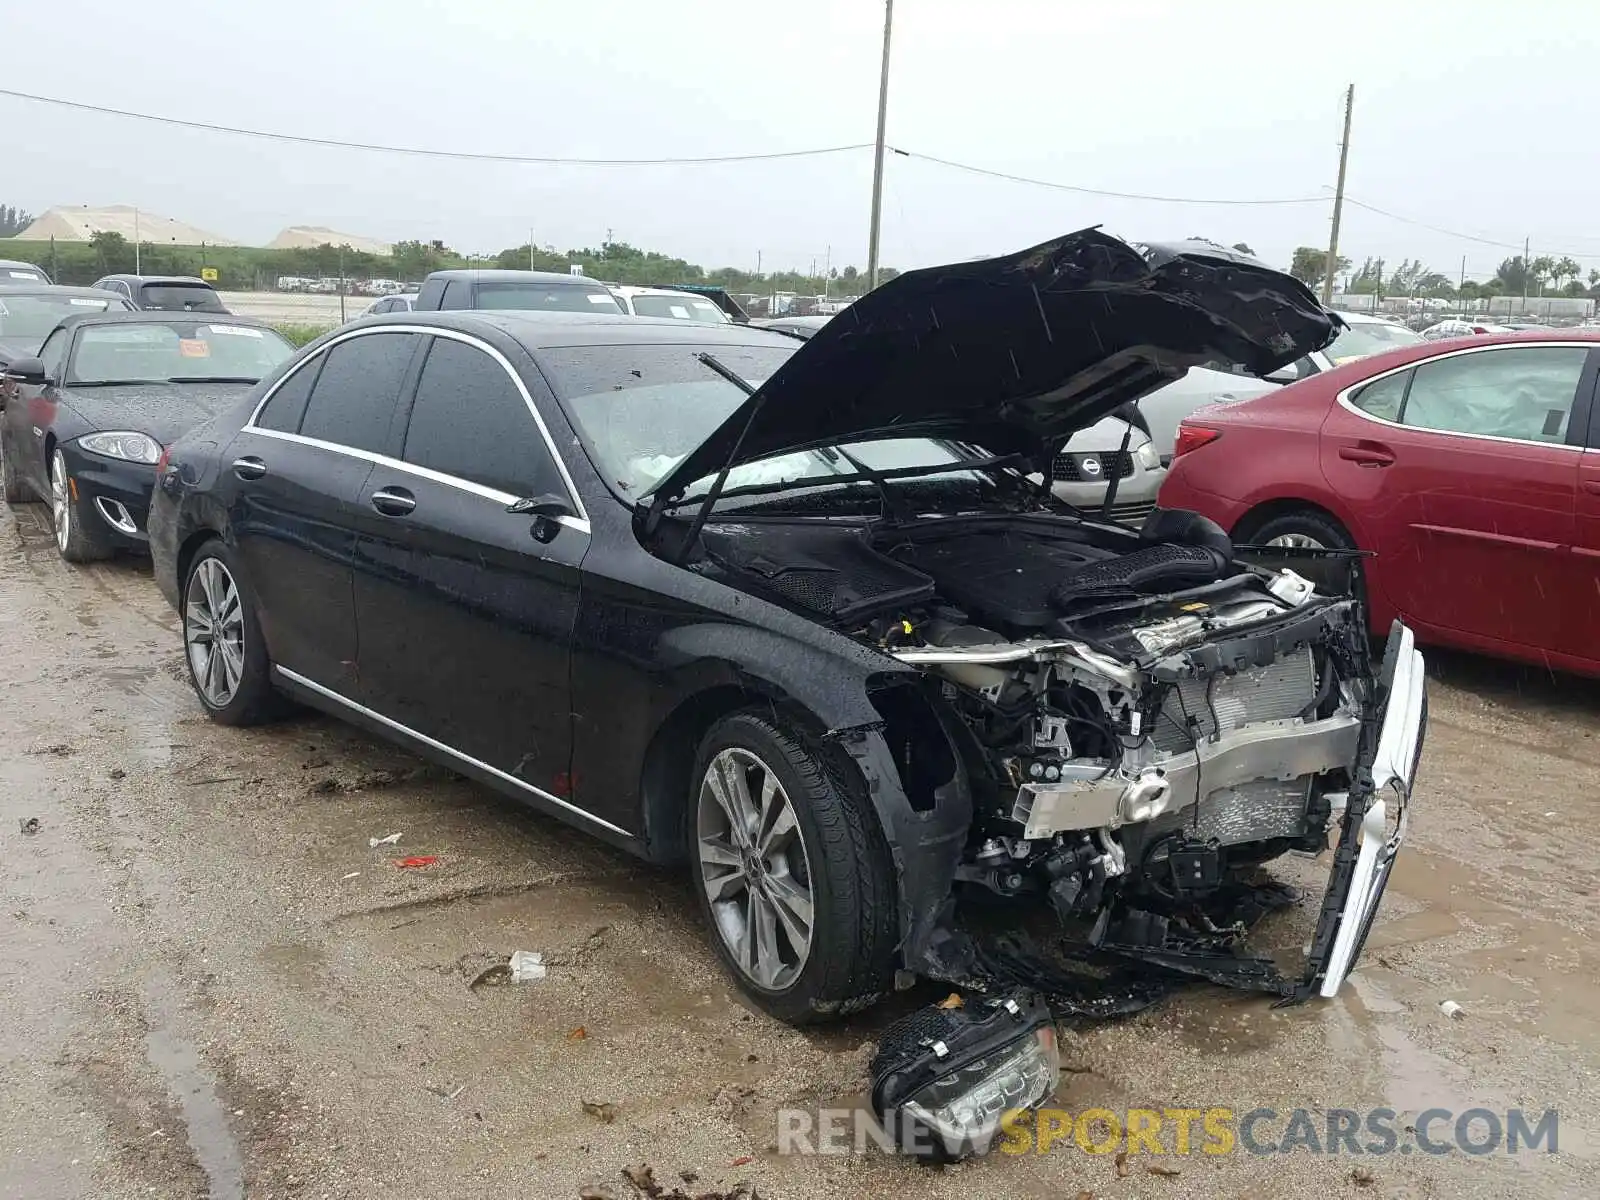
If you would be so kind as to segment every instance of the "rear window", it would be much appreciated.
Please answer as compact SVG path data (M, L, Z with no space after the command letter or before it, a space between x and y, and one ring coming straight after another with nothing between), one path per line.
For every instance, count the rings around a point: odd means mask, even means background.
M144 308L163 310L223 313L227 311L214 290L203 284L146 284L140 290L141 303Z
M91 324L81 330L67 368L67 383L81 385L129 383L223 381L256 383L294 355L294 348L275 331L248 326L179 320L155 322Z
M70 316L103 312L107 310L124 311L130 307L118 298L108 294L102 298L45 295L0 295L0 339L41 342L60 321Z
M722 324L727 322L727 318L715 304L703 298L686 294L681 296L637 295L631 298L635 316L683 320L711 324Z
M483 283L478 286L477 308L504 310L550 310L617 314L623 311L609 292L597 288L557 284Z
M13 283L48 282L46 278L42 272L23 267L8 266L0 269L0 283Z

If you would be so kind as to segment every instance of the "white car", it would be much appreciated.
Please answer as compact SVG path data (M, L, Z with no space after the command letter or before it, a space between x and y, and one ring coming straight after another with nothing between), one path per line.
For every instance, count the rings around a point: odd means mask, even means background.
M1185 377L1139 400L1139 407L1150 427L1152 438L1164 463L1170 461L1179 423L1194 411L1209 404L1245 400L1349 362L1392 349L1421 342L1425 337L1386 317L1373 314L1339 312L1348 327L1326 349L1311 353L1264 378L1204 367L1192 368Z
M609 288L625 311L631 315L659 319L674 319L709 324L729 323L727 315L710 299L691 292L623 285L614 285Z
M1468 321L1457 318L1452 318L1437 323L1423 330L1421 336L1425 340L1430 341L1492 333L1500 333L1513 332L1509 327L1480 321Z

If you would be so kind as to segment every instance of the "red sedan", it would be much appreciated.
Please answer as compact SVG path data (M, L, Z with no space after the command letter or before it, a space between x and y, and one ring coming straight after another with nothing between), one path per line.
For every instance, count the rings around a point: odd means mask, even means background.
M1237 544L1360 549L1374 553L1366 565L1372 628L1379 633L1401 615L1421 639L1590 675L1600 675L1600 403L1600 334L1547 332L1433 342L1362 359L1256 399L1199 410L1181 424L1161 506L1198 510L1229 530Z

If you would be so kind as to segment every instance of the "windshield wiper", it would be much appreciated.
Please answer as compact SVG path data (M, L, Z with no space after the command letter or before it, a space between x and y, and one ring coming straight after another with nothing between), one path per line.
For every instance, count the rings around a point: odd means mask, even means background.
M772 494L806 486L820 486L861 482L878 483L883 480L923 477L965 471L977 471L1015 466L1024 462L1024 456L1016 454L979 458L952 463L868 471L837 475L803 477L767 483L752 484L722 491L713 486L717 500L754 495ZM703 497L690 497L662 506L665 512L691 503L700 502ZM704 498L712 498L712 492L707 492Z
M218 376L197 376L169 377L165 382L172 383L230 383L253 384L259 382L259 379L254 377L216 375Z
M738 457L739 452L760 408L759 403L752 405L745 423L705 498L701 508L692 521L678 549L675 559L680 565L687 556L721 494L728 476ZM757 389L708 352L695 355L698 360L740 389L747 398L754 396Z
M909 511L892 492L883 473L864 462L841 446L835 448L838 455L844 458L851 466L855 467L858 474L866 477L875 487L879 495L884 518L899 523L904 523L911 515Z

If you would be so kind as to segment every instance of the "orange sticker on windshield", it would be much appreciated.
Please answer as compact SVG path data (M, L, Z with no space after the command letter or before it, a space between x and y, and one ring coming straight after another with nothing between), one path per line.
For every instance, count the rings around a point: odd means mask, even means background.
M187 339L179 338L180 355L187 358L206 358L210 356L210 348L208 342L202 339Z

